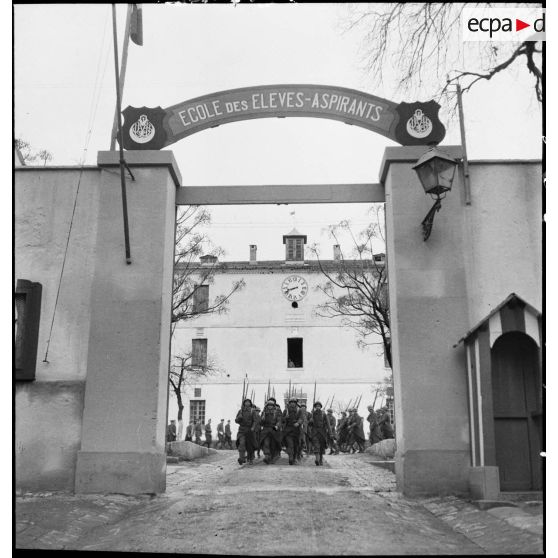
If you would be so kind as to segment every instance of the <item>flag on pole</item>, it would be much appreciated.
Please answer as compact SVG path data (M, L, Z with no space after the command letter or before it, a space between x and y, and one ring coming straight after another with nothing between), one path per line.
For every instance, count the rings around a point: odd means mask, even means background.
M139 46L143 46L143 32L142 9L142 4L132 4L132 11L130 23L130 36L132 41Z

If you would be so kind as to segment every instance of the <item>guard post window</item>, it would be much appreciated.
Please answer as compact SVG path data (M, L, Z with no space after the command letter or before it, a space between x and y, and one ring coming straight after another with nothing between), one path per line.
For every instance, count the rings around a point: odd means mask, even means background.
M15 299L14 348L15 379L29 381L35 379L36 364L40 318L42 287L40 283L19 279L16 284Z
M287 341L287 368L303 368L303 338L288 338Z

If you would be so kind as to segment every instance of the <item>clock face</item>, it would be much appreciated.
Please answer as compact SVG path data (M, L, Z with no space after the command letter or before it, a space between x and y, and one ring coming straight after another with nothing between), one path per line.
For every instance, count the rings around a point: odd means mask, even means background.
M281 291L287 300L292 301L299 301L306 296L308 290L308 286L307 282L304 278L297 275L292 275L283 280L281 287Z

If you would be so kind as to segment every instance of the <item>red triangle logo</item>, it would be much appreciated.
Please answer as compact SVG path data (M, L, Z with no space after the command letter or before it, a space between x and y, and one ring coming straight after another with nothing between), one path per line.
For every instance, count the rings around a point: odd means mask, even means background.
M516 20L516 31L519 31L528 27L530 27L530 24L524 22L524 21L517 19Z

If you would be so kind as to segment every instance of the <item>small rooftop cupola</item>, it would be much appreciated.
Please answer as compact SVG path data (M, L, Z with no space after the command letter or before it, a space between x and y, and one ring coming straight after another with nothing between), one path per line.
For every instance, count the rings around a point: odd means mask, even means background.
M307 242L307 236L303 235L294 228L289 233L283 236L283 243L286 247L285 256L285 260L287 263L292 262L297 262L304 263L304 247Z
M218 262L216 261L218 260L217 256L213 255L204 255L200 257L201 264L204 265L213 265Z

